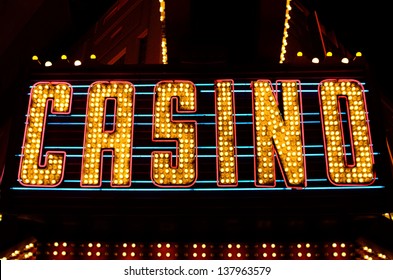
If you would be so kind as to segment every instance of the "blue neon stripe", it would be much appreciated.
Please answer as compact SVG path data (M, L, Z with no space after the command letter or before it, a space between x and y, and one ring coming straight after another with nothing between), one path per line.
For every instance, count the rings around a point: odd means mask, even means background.
M153 87L157 84L141 84L137 83L139 84L132 84L136 87ZM82 85L72 85L72 88L89 88L91 84L84 84ZM32 88L32 86L29 87Z
M208 113L203 113L205 114L197 113L184 113L180 114L173 114L173 116L178 116L203 117L214 117L215 115L216 114ZM48 114L48 117L86 117L86 114L68 114L70 115L62 114ZM306 112L308 113L303 112L303 113L299 115L308 116L320 116L320 112ZM254 115L251 113L236 113L235 116L244 117L251 117ZM151 117L154 115L152 114L135 114L134 117ZM112 117L115 115L113 114L108 114L107 117ZM342 115L347 114L345 113L341 113ZM26 113L25 116L29 116Z
M270 187L262 188L264 187L245 188L227 187L205 188L165 188L165 189L157 187L157 188L95 188L88 187L72 188L68 188L56 187L52 188L34 187L31 188L27 187L11 187L12 190L25 191L81 191L83 192L88 191L111 192L121 191L126 192L158 192L181 191L181 192L188 191L210 192L235 191L291 191L291 188L281 187ZM375 189L382 189L386 187L378 185L376 186L344 186L322 187L307 187L303 189L304 191L333 190L337 191L344 190L352 190Z
M85 122L69 122L65 123L59 122L48 122L47 125L59 125L61 126L74 125L76 126L85 125ZM151 126L152 124L151 122L141 123L137 122L133 125L148 126L146 125ZM213 122L198 122L198 125L214 125L217 123ZM252 124L252 122L236 122L237 125L247 125ZM113 123L108 123L108 125L113 125Z
M214 86L214 83L196 83L195 86Z
M81 117L85 118L86 116L86 114L71 114L67 115L63 114L48 114L48 117L61 117L65 118L72 117L77 117L75 118ZM112 114L113 115L107 114L109 115L105 115L108 117L115 116Z
M252 93L252 90L250 89L243 89L245 90L238 89L234 89L234 93L236 94L241 93ZM311 90L303 89L300 91L297 92L306 93L313 93L317 94L318 92L318 90ZM139 92L137 91L136 90L135 95L154 95L154 92ZM215 90L200 89L199 92L204 93L214 94L215 92ZM86 92L73 92L73 95L78 96L82 96L86 95L87 97L88 93ZM364 90L365 93L369 92L367 91L369 90ZM141 86L136 86L135 84L135 87L143 87ZM278 92L281 92L281 90L278 90ZM30 93L27 94L30 95Z
M143 149L164 150L169 150L174 152L176 149L176 147L147 147L149 148L143 147L145 148L140 148L138 149ZM303 156L308 157L323 157L326 155L322 153L310 154L312 153L306 153L308 154L303 154ZM200 158L214 158L218 156L214 155L204 155L198 154L197 157ZM254 154L249 154L241 155L243 154L237 155L234 156L237 157L242 158L249 157L254 157ZM83 156L81 155L75 155L67 153L65 157L74 158L80 158ZM133 154L132 157L135 158L142 158L151 157L151 155L137 155ZM78 148L59 147L57 148L51 148L56 150L59 149L81 149L79 150L83 149L78 147ZM205 147L203 148L197 148L200 149L217 149L214 147ZM243 149L252 149L252 147L238 147L236 148ZM113 156L111 155L103 154L105 158L110 158ZM22 157L22 154L15 154L15 157ZM380 155L380 152L375 152L372 154L376 155ZM172 156L174 159L176 156L174 153ZM348 156L352 155L348 152ZM46 154L42 156L45 158ZM49 147L46 148L49 149Z
M357 190L364 189L382 189L386 187L384 186L376 185L374 186L342 186L324 187L308 187L303 190L307 190L309 191L316 190L347 190L352 189L350 190L357 189Z
M309 115L315 115L319 116L321 114L318 112L313 112L309 113L311 112L304 113L303 111L303 114L304 116Z
M157 84L132 84L136 87L153 87Z
M175 117L213 117L217 116L215 114L207 113L202 114L196 113L176 113L172 115ZM48 114L48 117L58 117L62 118L77 117L81 117L85 118L87 114ZM237 117L250 117L254 116L250 113L240 113L236 114L231 114ZM154 114L135 114L134 117L147 117L152 118ZM320 116L319 112L315 113L303 113L299 115L308 116ZM116 115L112 114L107 114L106 117L113 117ZM309 123L313 121L311 121L304 121L304 123ZM340 115L346 115L345 111ZM25 114L26 118L29 115ZM345 120L341 121L344 122L348 122ZM320 120L317 121L320 122Z
M84 148L81 146L74 146L76 147L70 146L47 146L46 149L53 149L57 150L64 149L78 149L82 150ZM136 150L155 149L168 149L168 147L164 147L146 146L142 146L144 147L138 146L140 147L134 147L132 148ZM216 149L216 146L199 146L198 149ZM236 148L241 149L251 149L254 147L252 146L236 146Z
M215 184L218 182L215 180L197 180L196 183L199 184ZM153 182L150 180L132 180L132 183L146 184L150 184ZM72 179L66 179L62 182L67 183L80 183L80 180ZM313 178L315 179L307 179L307 181L320 182L324 182L328 180L324 178L319 179ZM245 183L254 183L254 180L238 180L238 183L242 184ZM285 181L281 179L277 179L276 182L281 183ZM102 180L102 183L110 183L110 180ZM307 188L321 188L323 187L319 187L311 186ZM378 180L378 176L374 179ZM19 178L17 181L20 182Z
M47 146L44 148L49 149L83 149L83 146ZM146 146L140 146L138 147L133 147L133 149L165 149L168 147L164 147ZM198 149L216 149L216 146L198 146ZM305 148L321 148L324 146L322 145L305 145ZM239 149L251 149L255 146L235 146ZM348 147L351 145L347 144L346 147Z
M196 184L217 184L217 180L198 180L197 179ZM152 180L132 180L131 182L135 184L152 184ZM320 179L315 178L313 179L307 179L307 182L327 182L328 180L324 178L320 178ZM66 183L80 183L80 179L67 179L62 182ZM254 180L238 180L239 185L240 184L245 184L254 183ZM306 188L315 189L330 189L331 187L332 186L324 187L312 186ZM345 188L349 188L358 187L360 186L333 186L334 189L334 187ZM276 180L277 183L284 183L284 180L280 179L281 180ZM110 183L110 180L102 180L102 183ZM374 187L376 186L363 186L360 188ZM378 178L375 179L378 180Z
M132 84L136 87L153 87L157 85L153 83L146 84L140 83L139 83L134 83ZM302 82L299 84L303 85L312 86L317 86L321 83L319 82ZM89 88L91 84L73 85L71 83L72 88ZM252 84L250 83L256 80L253 80L248 83L241 83L235 82L234 85L241 86L249 86ZM214 83L195 83L196 86L214 86ZM281 85L281 82L271 82L272 85ZM365 82L361 82L359 81L362 85L366 85L366 83ZM34 85L30 85L29 88L32 88L33 86Z
M321 182L329 181L325 178L322 178L314 179L307 178L307 182L318 182L323 181Z

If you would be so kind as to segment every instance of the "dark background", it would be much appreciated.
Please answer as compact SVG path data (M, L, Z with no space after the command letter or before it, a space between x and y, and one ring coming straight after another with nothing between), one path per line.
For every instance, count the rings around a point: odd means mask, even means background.
M343 1L335 0L330 1L322 0L301 0L302 3L311 10L317 11L321 23L328 30L333 30L339 40L349 51L353 53L361 51L372 69L374 71L379 83L384 83L384 79L389 78L389 73L388 69L392 62L392 58L390 52L390 40L392 24L390 20L390 13L387 7L387 2L381 1L367 1L347 0ZM385 92L391 100L393 99L389 93Z

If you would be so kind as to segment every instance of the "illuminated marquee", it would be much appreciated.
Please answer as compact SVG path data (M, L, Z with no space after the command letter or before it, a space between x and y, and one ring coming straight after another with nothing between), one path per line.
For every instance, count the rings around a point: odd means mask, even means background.
M251 80L251 95L249 109L252 119L252 132L250 136L253 153L253 185L257 188L271 188L276 186L277 177L280 173L287 188L304 189L308 183L304 121L302 89L300 80L278 80L274 89L271 80ZM102 187L103 159L106 152L111 153L110 184L112 188L132 188L133 160L134 141L138 136L134 128L135 108L146 105L135 100L138 89L133 83L125 81L99 81L91 83L87 95L80 169L80 186L94 188ZM374 154L369 125L368 114L364 89L360 81L349 79L327 79L319 82L318 89L319 106L326 167L326 177L334 185L370 185L375 181ZM188 80L158 81L154 86L152 110L151 141L158 145L165 144L177 146L175 150L153 150L150 154L150 165L142 168L150 170L150 182L160 188L191 188L198 182L198 173L206 167L201 166L198 143L200 126L197 120L184 118L180 116L198 113L198 86ZM66 171L67 152L60 150L43 152L48 110L54 116L66 116L71 114L73 103L73 85L65 82L37 82L31 89L18 177L21 185L28 187L56 187L63 183ZM223 79L214 81L214 104L207 105L215 107L210 113L215 115L215 169L208 174L215 174L215 186L222 188L238 187L240 162L239 141L243 135L238 135L234 80ZM107 119L107 109L111 100L114 104L113 121L109 126ZM275 169L279 165L280 172Z

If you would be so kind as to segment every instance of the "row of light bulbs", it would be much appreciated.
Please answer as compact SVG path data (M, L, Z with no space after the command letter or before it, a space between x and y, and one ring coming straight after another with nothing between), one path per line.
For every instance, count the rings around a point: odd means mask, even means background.
M345 57L341 58L341 63L346 64L350 62L349 58ZM317 64L321 61L318 57L315 57L311 59L311 62ZM37 55L33 55L32 58L33 61L37 61L40 65L42 64ZM78 59L73 62L74 66L81 66L82 64L81 60L78 60ZM61 57L61 60L70 63L67 56L63 54ZM44 64L45 67L50 67L52 66L52 62L48 60ZM355 59L361 57L362 57L362 53L358 51L355 55ZM96 60L96 56L95 54L91 54L90 56L90 60ZM326 57L331 57L334 55L330 51L326 53ZM298 53L297 51L297 57L303 57L303 52L299 51Z
M341 60L341 63L346 64L350 63L350 62L349 58L345 57L344 56ZM312 63L318 64L320 61L318 57L313 57L311 60ZM358 58L362 57L362 53L361 52L357 52L355 55L355 56L354 60ZM329 51L329 52L326 53L326 57L328 58L333 57L333 53ZM298 53L297 51L297 57L303 57L303 52L299 51Z
M32 60L37 62L41 65L42 63L37 55L33 55L32 58ZM62 61L66 61L67 63L71 63L70 62L68 58L64 53L62 56L61 54L61 59ZM78 59L73 62L74 66L81 66L82 64L81 60ZM45 67L50 67L52 66L52 62L50 60L46 60L44 64ZM96 56L95 54L91 54L90 56L90 60L96 60Z

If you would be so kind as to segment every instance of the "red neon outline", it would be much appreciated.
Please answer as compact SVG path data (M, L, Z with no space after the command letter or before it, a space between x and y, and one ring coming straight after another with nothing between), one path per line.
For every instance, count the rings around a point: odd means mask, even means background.
M345 96L341 95L336 98L338 98L337 102L338 106L338 114L340 121L340 127L341 131L342 143L344 146L342 146L342 150L344 161L344 165L348 167L352 167L356 166L356 160L355 156L353 136L352 129L352 125L350 116L349 103L348 96ZM340 99L344 99L346 104L346 110L348 118L348 124L350 140L350 145L352 157L353 164L348 164L347 155L345 148L345 143L344 130L343 122L341 112L342 112L340 103Z
M270 80L258 80L254 82L251 82L252 94L252 107L253 129L253 134L254 166L254 185L257 187L265 187L272 188L276 186L276 172L274 154L278 155L276 158L283 176L284 182L287 188L300 189L304 189L307 185L307 180L306 159L305 155L304 134L303 110L302 101L302 95L301 84L300 80L276 80L276 87L274 90ZM302 150L303 163L304 175L304 182L299 185L292 185L288 183L286 173L285 173L281 164L281 160L277 150L276 149L273 139L272 140L272 156L274 181L273 185L264 185L258 184L257 175L257 161L256 140L255 109L254 83L264 83L264 81L268 83L275 99L276 98L277 108L279 104L278 99L278 84L295 82L297 86L298 90L299 109L300 121L301 132ZM283 119L283 120L285 124L285 120Z
M102 131L106 133L111 133L115 132L116 128L117 112L117 97L107 97L109 98L105 98L104 105L104 116L102 126L103 124ZM110 130L105 130L106 121L105 118L108 104L108 100L114 100L114 115L112 129ZM131 105L134 106L134 104Z
M179 96L171 96L170 107L171 105L170 112L171 112L170 121L172 123L185 123L184 121L175 121L172 114L173 110L173 99L176 103L176 113L182 113L180 112L188 113L197 112L197 104L196 87L194 83L190 81L184 80L164 80L157 83L154 88L153 104L152 125L152 142L176 142L176 164L174 168L171 163L170 167L175 169L178 164L178 153L179 149L178 144L178 140L169 140L166 138L161 138L155 139L155 113L154 115L156 100L157 93L157 89L161 84L170 83L187 83L193 86L194 92L194 110L179 110ZM159 184L155 182L153 173L154 165L154 154L165 154L169 153L171 161L172 164L172 156L173 156L171 151L153 151L151 155L151 165L150 174L152 183L158 187L165 188L184 188L193 186L196 183L198 175L198 148L197 141L198 137L197 130L197 120L187 120L186 123L190 123L194 123L195 128L194 129L195 141L194 145L195 153L195 175L192 182L189 184L176 185L168 184Z
M4 171L5 169L4 164L0 174L0 186L2 183L3 177L4 175Z
M215 117L216 125L215 123L216 145L216 178L218 187L238 187L238 164L237 149L236 118L235 106L234 85L234 81L231 79L225 79L223 80L216 80L214 84L215 90ZM220 180L219 161L219 150L218 127L218 111L217 98L218 92L217 87L217 83L221 83L224 82L230 82L231 86L232 109L232 115L233 113L232 119L233 135L234 153L233 155L235 159L235 184L221 184L219 178Z
M361 94L363 98L363 108L365 113L365 120L369 142L369 146L371 155L372 165L374 166L375 161L374 160L374 156L372 140L370 131L366 98L363 85L359 81L352 79L325 79L320 82L318 86L318 93L320 109L320 115L322 127L322 131L324 144L325 158L326 172L328 180L334 185L337 186L355 185L362 186L368 186L374 183L376 179L376 173L374 168L372 168L373 176L372 180L368 183L338 183L334 182L330 175L329 168L329 164L327 148L327 142L325 134L325 126L323 114L323 108L321 92L321 87L324 83L333 82L334 84L339 83L345 82L356 83L360 88L362 92ZM352 129L350 125L350 136L352 142ZM356 166L356 161L355 159L353 167L349 166L344 166L347 167L352 168ZM350 112L348 108L348 119L350 119ZM344 164L346 163L344 156ZM340 117L340 122L341 124L341 115ZM344 142L344 137L342 137L342 138Z
M51 114L70 114L71 110L73 91L71 84L64 82L37 82L31 88L27 114L24 135L23 144L22 148L18 174L18 180L21 185L28 187L55 187L61 184L64 178L64 172L66 157L66 152L56 151L52 151L48 150L45 155L44 159L44 163L41 163L43 158L42 153L45 132L48 107L49 101L51 101ZM48 162L47 162L50 154L62 156L62 173L59 182L53 185L36 185L23 183L21 177L22 168L22 164L25 153L26 138L27 132L29 125L30 112L32 105L33 100L34 90L38 85L44 86L48 85L49 86L63 85L67 86L70 90L70 95L68 107L68 111L63 112L59 112L55 111L53 99L56 97L48 97L45 102L45 114L43 118L42 130L41 135L40 144L41 142L38 158L38 168L44 168L47 166Z
M135 88L133 84L129 82L125 81L96 81L89 86L86 105L86 113L85 122L84 137L82 159L80 182L80 187L96 187L98 188L102 186L103 155L105 151L109 151L112 156L111 165L111 178L110 183L111 187L118 188L127 188L131 186L132 180L132 151L133 143L134 121L135 99ZM85 153L86 141L86 133L88 122L88 118L89 108L88 104L90 99L92 87L97 84L124 84L122 85L128 84L133 90L131 95L132 103L132 122L131 126L130 147L129 173L130 175L129 179L129 183L125 185L113 185L114 163L114 153L113 148L101 148L99 175L99 180L98 184L83 184L83 175ZM114 123L114 130L108 133L112 133L116 131L116 126L117 104L117 97L109 97L105 98L104 105L104 111L102 127L103 133L107 133L109 132L104 130L106 111L106 99L113 99L116 101L115 103L114 116L115 114Z

